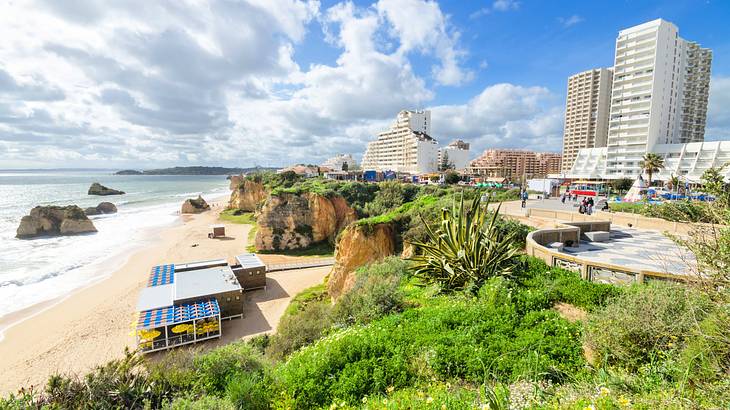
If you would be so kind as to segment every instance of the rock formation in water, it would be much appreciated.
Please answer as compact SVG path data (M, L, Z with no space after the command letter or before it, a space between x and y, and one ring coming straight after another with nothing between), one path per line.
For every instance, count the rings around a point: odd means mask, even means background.
M370 225L363 225L353 224L344 229L339 236L335 252L335 263L330 273L327 284L329 295L335 300L351 289L355 282L355 271L360 267L380 260L393 254L396 248L395 232L393 227L386 223Z
M263 184L248 180L241 176L232 176L230 185L232 190L228 206L229 209L237 209L249 212L255 212L258 208L266 199L268 194Z
M270 196L264 204L257 218L258 228L255 240L255 247L259 250L281 250L302 249L326 240L333 242L338 234L343 228L356 219L355 213L347 204L343 198L336 196L330 198L313 193L296 194L292 193L283 193Z
M109 188L97 182L93 182L88 191L88 195L98 195L102 196L113 195L121 195L126 193L122 191Z
M84 209L84 213L88 216L106 214L112 214L117 212L117 208L113 203L109 202L101 202L95 207L89 207Z
M210 205L199 195L198 198L192 199L187 199L183 204L181 210L182 214L196 214L201 213L210 209Z
M23 217L16 232L16 237L21 238L30 238L39 236L56 235L72 235L97 231L92 222L86 215L81 208L75 205L68 206L38 206L32 209L29 215Z

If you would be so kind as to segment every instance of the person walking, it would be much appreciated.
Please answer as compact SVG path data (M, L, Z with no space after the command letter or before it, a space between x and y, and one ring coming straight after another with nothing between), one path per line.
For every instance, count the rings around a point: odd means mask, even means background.
M525 208L526 206L526 202L528 198L528 193L526 190L522 192L521 197L522 202L521 203L522 208Z
M592 197L589 197L586 204L586 210L588 215L592 215L592 213L594 205L594 201Z
M561 196L561 203L563 203L564 204L566 200L566 193L563 193Z

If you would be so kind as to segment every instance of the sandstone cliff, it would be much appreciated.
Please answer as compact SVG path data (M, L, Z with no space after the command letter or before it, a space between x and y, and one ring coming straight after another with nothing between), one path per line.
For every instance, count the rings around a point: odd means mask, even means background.
M343 227L355 220L355 212L349 207L344 199L340 197L329 198L312 193L295 194L291 193L285 193L270 196L265 202L257 218L258 228L254 246L259 250L275 250L302 249L326 240L333 241Z
M381 224L362 226L352 223L339 236L335 252L335 263L330 273L327 286L329 295L335 300L351 289L355 282L355 270L364 265L378 261L393 254L396 247L395 232L391 224Z
M255 212L260 204L266 199L267 193L263 184L248 180L240 176L233 176L231 179L231 187L232 191L228 206L229 209L238 209L249 212Z
M92 222L85 214L81 208L75 205L61 207L59 206L38 206L32 209L29 215L23 217L16 232L16 237L21 238L29 238L37 236L50 235L71 235L97 231Z
M194 214L201 213L210 209L210 205L199 195L197 199L187 199L183 204L181 210L182 214Z
M88 195L99 195L103 196L112 195L121 195L126 193L122 191L109 188L97 182L93 182L88 191Z

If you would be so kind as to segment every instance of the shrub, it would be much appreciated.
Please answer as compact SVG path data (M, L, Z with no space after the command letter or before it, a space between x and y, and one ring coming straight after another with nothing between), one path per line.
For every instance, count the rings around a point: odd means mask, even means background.
M242 341L238 341L196 356L193 362L195 373L196 386L200 391L212 394L223 392L230 381L234 378L250 373L261 374L265 371L265 364L262 356L255 348Z
M204 396L198 399L180 398L173 401L169 408L171 410L235 410L236 408L230 401L213 396Z
M703 320L709 308L709 302L705 297L682 285L666 283L651 283L646 286L636 286L619 296L611 303L593 313L588 321L586 337L589 344L609 364L615 364L632 369L636 369L645 364L662 358L671 352L681 348L697 323Z
M686 347L682 352L680 361L682 373L688 375L695 381L719 380L730 374L730 306L726 305L718 308L706 317L692 333L686 343Z
M225 394L228 399L237 409L244 410L265 410L271 408L271 401L274 395L271 387L272 383L260 374L244 374L232 379L226 387Z
M266 351L271 356L275 359L282 359L304 346L308 345L322 337L332 325L331 308L328 301L308 304L302 307L301 310L291 315L287 315L281 319L276 333L271 339Z
M496 225L498 211L494 211L491 218L487 218L488 201L484 204L474 200L466 210L463 197L458 206L454 204L451 210L442 209L439 227L435 230L427 229L429 242L413 242L416 249L415 254L412 258L414 275L428 283L437 283L442 289L447 291L471 288L475 290L488 279L494 276L511 275L519 264L516 247L512 244L515 233L509 233L505 237Z
M403 307L403 295L399 287L402 280L406 275L407 264L398 257L390 257L379 263L360 268L356 273L357 277L354 287L339 299L333 310L333 316L336 323L348 325L355 323L364 324L388 314L400 311Z
M387 181L379 184L379 189L373 200L365 205L365 212L371 216L385 214L393 210L406 203L414 200L419 190L418 186L411 184L407 184L396 181Z

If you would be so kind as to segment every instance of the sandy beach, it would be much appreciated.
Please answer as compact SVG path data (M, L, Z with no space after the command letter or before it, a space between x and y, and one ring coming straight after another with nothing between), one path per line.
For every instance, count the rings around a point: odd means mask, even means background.
M198 215L183 215L179 224L160 230L151 246L138 250L108 269L115 270L108 278L74 293L60 301L50 302L4 318L2 324L17 322L21 317L25 319L5 330L0 346L0 394L8 394L23 386L44 384L49 375L56 373L73 373L82 374L97 365L122 355L125 347L134 348L134 338L132 330L138 293L146 283L150 267L159 264L218 258L226 258L233 263L233 257L246 251L248 232L252 226L220 222L217 216L225 202L215 201L211 211ZM224 323L222 340L206 343L206 347L275 330L279 320L291 298L303 289L320 283L329 271L329 267L278 272L268 275L267 289L245 293L246 306L245 317ZM227 238L209 239L207 235L211 223L225 223ZM297 260L282 256L265 255L265 261L277 263Z

